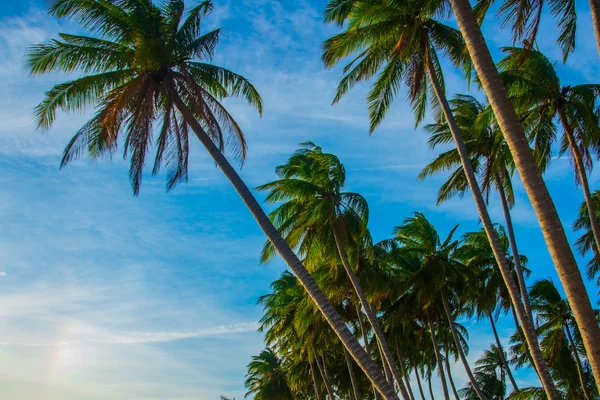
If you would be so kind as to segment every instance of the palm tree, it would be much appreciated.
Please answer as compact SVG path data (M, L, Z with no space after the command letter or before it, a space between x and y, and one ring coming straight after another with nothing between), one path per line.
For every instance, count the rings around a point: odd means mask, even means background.
M535 152L543 171L551 157L551 148L556 137L555 119L559 121L563 130L563 139L561 143L561 154L570 149L573 159L577 182L581 185L588 210L588 215L593 216L596 212L589 185L587 175L592 166L592 151L598 151L600 140L600 121L596 113L597 97L600 93L600 84L587 84L562 86L557 73L549 59L538 51L515 48L504 48L507 56L498 63L502 76L507 85L508 92L519 113L523 115L531 134L530 139L536 142ZM596 246L600 245L600 226L595 218L589 218Z
M489 239L497 262L508 289L536 363L536 369L547 387L552 387L551 377L541 355L531 317L524 309L517 286L503 254L460 131L445 95L442 72L438 61L437 50L442 50L458 65L469 71L470 67L462 37L458 31L434 20L430 16L435 13L437 4L422 6L404 2L394 3L378 0L356 2L332 1L326 11L326 21L342 23L348 21L345 31L327 40L324 45L323 60L330 67L351 54L359 54L346 68L347 73L340 83L335 101L345 94L355 83L366 80L379 73L368 97L372 131L383 118L402 81L406 82L409 87L409 97L414 108L417 124L423 117L428 103L427 93L432 89L435 94L434 106L441 107L443 117L447 122L480 217Z
M510 152L494 118L493 113L489 107L472 96L462 95L457 95L450 103L459 128L465 140L465 144L475 173L479 178L483 194L488 202L490 193L494 188L499 196L505 220L507 234L512 254L519 254L510 210L514 205L514 196L511 178L514 172L514 163ZM429 164L425 166L419 175L419 180L444 171L452 171L447 181L441 185L438 194L438 204L457 194L461 196L466 192L468 185L457 150L453 149L441 153ZM447 124L439 123L425 126L431 135L429 143L432 148L452 142L452 135ZM532 314L523 270L519 257L513 257L517 280L525 312L531 318Z
M268 203L281 203L269 216L291 247L298 249L300 255L306 256L306 262L309 266L323 259L341 262L371 326L383 353L384 367L388 364L405 400L409 400L407 392L394 361L392 354L380 328L376 315L368 301L351 264L357 265L360 243L367 235L368 206L365 199L357 193L343 192L346 177L344 166L336 156L322 152L321 148L311 143L305 143L302 148L296 151L285 164L277 167L276 172L279 179L256 188L269 192L265 200ZM266 242L261 261L266 262L275 254L273 244Z
M507 370L504 361L506 357L502 349L492 344L491 349L485 350L481 358L476 361L475 377L479 385L489 399L498 400L504 400L506 397L506 390L505 377ZM477 400L477 394L473 389L472 385L468 384L466 388L460 390L460 394L467 400Z
M576 246L583 256L592 251L592 257L588 263L587 274L588 278L592 279L597 276L600 271L600 255L592 230L592 225L588 205L588 204L585 200L580 206L578 215L574 223L574 230L584 230L584 233L576 240ZM596 211L595 218L597 223L600 216L600 191L596 190L591 195L593 204ZM599 287L600 285L600 276L596 282Z
M456 258L456 252L459 245L458 241L452 239L457 226L452 230L446 238L442 241L435 228L421 213L415 213L414 217L406 218L402 224L394 229L395 239L403 245L400 249L402 253L415 255L422 259L421 267L406 284L419 291L418 297L421 301L432 305L441 300L443 310L458 353L470 380L474 388L482 400L486 398L479 388L474 378L454 323L454 313L460 309L459 298L471 271ZM438 361L440 374L442 370L441 363ZM452 307L449 301L452 300Z
M596 380L600 382L600 329L596 320L586 288L553 201L544 182L519 120L502 82L470 4L468 0L449 0L481 84L487 96L502 132L513 156L514 162L542 229L546 243L582 335L583 340ZM546 374L541 374L542 384L550 399L557 399L558 395L553 384ZM534 355L537 364L538 355Z
M248 365L248 373L245 385L248 390L245 397L252 395L255 400L292 400L295 398L287 381L282 361L271 348L267 348L258 355L252 357L252 361Z
M83 77L54 86L35 110L40 128L51 128L58 110L69 112L80 111L91 105L98 106L98 111L76 134L65 149L62 167L84 152L93 158L115 153L121 132L125 135L124 153L131 158L130 177L135 195L139 193L143 168L150 146L154 124L160 124L154 172L158 172L164 159L168 170L167 188L187 179L188 133L190 128L234 187L267 237L300 281L350 353L378 389L389 399L396 398L394 391L352 334L294 253L278 233L250 191L224 155L225 143L229 143L229 149L241 162L247 153L243 131L219 101L226 96L242 96L261 113L262 102L257 92L247 79L224 68L208 63L222 32L218 29L201 35L201 20L213 9L210 1L201 2L184 16L184 0L169 0L156 4L150 0L126 0L111 2L100 0L52 0L49 14L61 19L71 19L89 31L91 36L61 34L60 38L32 47L27 54L27 67L33 76L52 72L83 73Z
M469 232L464 235L460 255L470 267L477 271L477 277L471 285L472 295L468 296L468 301L474 309L478 319L488 318L496 342L495 346L498 350L498 358L502 363L503 370L508 377L515 391L520 391L504 354L504 350L497 331L495 321L495 315L502 311L506 313L511 306L504 283L495 265L495 261L484 230L475 232ZM508 252L508 240L503 228L498 225L497 230L500 241L506 253ZM526 257L519 255L512 257L506 256L507 262L511 265L517 264L512 260L519 259L521 264L526 264Z
M547 343L554 348L547 351L551 354L550 358L555 358L555 355L562 353L562 345L565 340L568 344L568 348L571 352L578 376L580 388L582 391L579 396L583 395L585 399L590 400L594 398L590 391L587 372L584 369L582 360L580 356L579 347L574 337L579 337L573 317L572 313L567 302L563 299L551 280L545 279L536 282L532 287L530 293L533 308L537 315L539 326L538 330L540 334L545 335ZM561 359L561 364L565 364L565 360Z

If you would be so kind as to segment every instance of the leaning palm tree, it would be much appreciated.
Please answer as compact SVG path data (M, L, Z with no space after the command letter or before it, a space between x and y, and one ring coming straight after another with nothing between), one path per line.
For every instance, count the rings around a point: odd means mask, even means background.
M506 397L506 385L505 380L506 372L504 360L506 356L502 349L492 344L490 349L485 350L481 358L476 361L476 365L475 374L477 382L490 400L504 400ZM460 394L467 400L477 400L477 394L470 383L466 388L460 390Z
M46 129L51 127L59 110L70 112L85 110L89 106L96 106L97 112L75 135L66 147L61 165L64 166L85 152L93 159L112 154L117 150L119 139L123 134L124 154L130 158L130 176L135 195L139 193L144 165L153 140L154 127L158 128L154 172L158 172L164 162L167 168L168 188L187 179L189 129L197 137L232 184L268 238L301 282L351 354L379 390L391 399L396 397L392 388L357 341L294 253L278 233L250 191L225 156L226 146L242 162L246 154L246 141L238 124L219 101L225 97L242 96L261 113L262 102L256 90L247 79L226 69L209 63L222 32L218 29L201 35L201 20L213 9L210 1L202 1L185 15L183 0L170 0L157 3L150 0L52 0L49 12L54 17L73 20L89 32L89 36L62 34L56 39L31 47L27 53L27 67L33 76L54 72L81 73L83 77L53 86L35 111L40 128Z
M287 381L282 359L278 357L272 349L267 348L258 355L252 357L252 361L248 365L248 373L245 385L248 390L245 397L252 395L255 400L295 400L292 391Z
M585 285L556 209L528 143L522 126L505 89L504 85L492 58L469 0L450 0L450 4L462 33L480 82L486 94L514 160L516 168L541 226L546 243L580 330L596 381L600 383L600 330ZM542 384L551 400L559 397L550 379L543 379Z
M326 11L326 20L346 25L343 32L327 40L324 44L323 59L328 67L351 55L358 55L345 69L347 73L339 85L335 102L358 82L368 79L378 74L368 98L371 118L371 132L380 123L403 81L407 84L417 123L424 117L428 102L428 91L434 91L433 106L442 110L439 120L446 119L480 218L490 241L496 260L506 284L535 361L537 371L545 387L553 388L552 380L540 352L531 316L524 308L516 282L507 264L494 228L458 125L453 115L445 94L442 72L436 52L443 51L459 66L469 72L470 66L462 37L458 31L433 19L437 3L409 2L391 2L384 0L366 0L362 1L332 1Z
M388 364L404 399L409 400L407 392L386 340L380 328L376 315L366 297L352 266L358 264L360 244L368 235L366 228L368 217L368 206L365 199L357 193L343 192L346 176L344 166L337 157L332 154L323 153L321 148L311 143L305 143L302 148L296 151L285 164L277 167L276 171L279 179L258 187L258 190L268 191L266 202L280 205L270 215L271 219L292 248L297 248L301 255L306 256L305 263L310 266L322 260L332 260L336 263L341 262L346 273L373 330L376 339L383 352L384 364ZM263 262L268 261L275 253L272 243L266 242L262 257Z

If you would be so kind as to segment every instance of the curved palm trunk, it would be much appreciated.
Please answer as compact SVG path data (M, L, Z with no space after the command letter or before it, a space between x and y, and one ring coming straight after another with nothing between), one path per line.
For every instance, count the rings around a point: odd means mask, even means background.
M317 376L314 367L314 363L313 361L309 361L309 365L314 388L315 398L317 400L322 400L317 380Z
M326 319L333 330L354 359L377 389L386 400L393 400L397 399L393 386L387 382L370 357L362 348L350 331L341 317L328 300L315 281L286 242L281 236L246 185L225 157L203 129L179 95L175 92L174 100L177 107L202 144L207 150L217 165L223 172L236 190L266 236L293 272Z
M600 249L600 226L597 220L595 206L589 186L589 184L582 155L574 137L573 132L567 121L563 110L559 106L558 111L559 118L563 127L564 133L567 137L570 148L572 153L576 171L581 186L583 190L585 201L589 216L590 224L596 246L597 253Z
M406 370L405 364L404 363L404 359L402 355L402 352L398 343L396 339L396 347L398 359L402 375L402 378L405 380L408 392L409 395L411 400L415 400L415 398L411 385L410 381L410 377Z
M428 320L428 325L433 346L436 360L439 373L441 379L443 392L445 400L449 400L448 388L444 376L443 365L441 360L441 356L439 350L433 327L430 320ZM429 388L433 400L433 395L431 387L431 372L428 377L429 381Z
M386 361L385 356L381 347L381 343L377 342L379 352L384 370L384 373L388 382L393 382L393 378L392 378L388 363Z
M453 378L449 361L449 355L448 350L446 347L445 353L445 357L444 361L448 377L449 382L456 400L460 400Z
M449 325L452 336L458 353L473 388L481 400L486 400L486 398L474 377L465 355L459 341L458 335L455 328L451 314L446 295L443 289L440 290L440 294L445 312Z
M397 383L402 399L409 400L408 394L400 375L386 340L381 330L375 314L370 306L355 274L349 262L340 232L339 227L334 223L333 232L339 255L345 270L364 310L368 320L372 327L376 339L380 347L383 362L385 367L386 361L390 368L394 379Z
M432 400L436 399L434 397L432 385L432 372L430 368L428 370L428 377L427 375L428 382L428 386L431 400ZM447 396L445 398L446 400L448 399Z
M512 154L518 171L542 229L546 243L578 325L597 384L600 383L600 330L580 272L552 199L543 180L516 114L504 87L479 26L474 16L469 0L449 0L481 83ZM538 366L543 386L550 400L559 398L557 391L547 373L547 368ZM538 355L538 347L529 345L536 364L540 359ZM529 329L525 325L526 337Z
M533 320L533 315L527 289L523 268L520 261L519 254L510 211L504 188L502 184L502 181L498 175L496 175L496 183L500 197L502 207L505 220L508 238L510 247L513 257L522 301L525 311L529 317L529 318ZM506 175L504 179L508 179Z
M492 313L490 313L489 318L492 329L497 345L499 349L501 361L514 389L515 393L519 391L519 389L505 357L503 347L500 340Z
M566 332L567 338L572 351L577 368L580 381L584 395L587 400L594 400L590 393L586 384L585 377L580 357L579 356L578 351L572 336L569 326L565 324L564 328Z
M418 387L422 400L426 400L426 399L419 375L418 367L417 369L415 366L414 371Z
M354 372L352 361L345 347L343 347L343 349L345 360L350 378L352 386L354 397L357 400L361 400L361 397L359 389L357 385L356 378Z
M589 0L592 19L596 41L597 46L597 50L600 56L600 0Z
M427 57L428 70L431 81L453 137L469 187L473 196L480 219L485 230L497 264L509 293L511 301L521 322L527 342L533 356L535 366L541 381L550 400L558 400L558 395L547 366L543 358L535 332L531 316L526 314L520 294L499 242L498 236L487 210L485 202L477 181L460 131L452 113L444 92L437 78L431 59ZM472 380L473 387L481 397L481 391L477 388L474 380Z

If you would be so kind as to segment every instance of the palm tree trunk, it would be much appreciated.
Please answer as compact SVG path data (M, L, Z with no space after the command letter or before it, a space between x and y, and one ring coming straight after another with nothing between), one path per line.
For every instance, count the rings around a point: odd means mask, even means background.
M293 251L279 233L246 185L222 153L199 124L194 115L176 92L174 98L176 106L179 110L200 141L207 150L217 165L223 172L244 202L262 230L289 267L294 273L340 340L373 384L386 400L394 400L398 398L392 385L388 383L369 355L365 352L350 331L339 314L327 299L315 281Z
M489 318L492 329L497 345L499 349L501 361L514 389L515 393L519 391L519 389L505 357L503 347L500 340L492 313L489 313Z
M582 155L580 150L574 137L573 132L567 121L563 110L559 106L558 111L559 118L563 127L564 133L567 137L570 148L572 153L576 171L581 186L583 190L585 201L589 216L590 224L597 250L600 250L600 226L597 219L595 205L590 191L589 184Z
M460 131L452 113L444 92L440 84L431 59L427 57L428 72L437 97L445 116L459 154L465 175L476 205L480 219L485 230L497 264L509 293L510 298L524 329L525 336L534 359L535 368L547 393L554 393L555 395L549 396L550 400L558 400L558 395L545 362L543 358L535 332L531 316L527 315L523 306L520 294L501 246L497 234L487 210L485 202L477 181ZM473 379L474 389L481 395Z
M592 19L594 30L597 45L597 49L600 56L600 0L589 0Z
M398 359L403 379L407 382L406 383L407 389L411 400L415 400L415 398L410 382L410 377L406 370L405 364L404 363L404 359L402 356L402 352L398 343L397 338L396 340L396 347Z
M449 353L447 348L446 346L444 363L445 363L446 370L451 387L456 400L460 400L453 378L449 361Z
M422 400L426 400L423 388L421 382L421 378L420 380L418 368L415 367L414 370L417 383L418 387Z
M566 332L568 341L575 360L580 380L584 394L586 400L594 400L590 393L587 386L581 360L579 356L578 351L572 336L569 326L565 324L564 328Z
M428 372L429 372L427 377L428 381L428 386L431 400L432 400L436 399L434 397L432 385L432 372L430 368L429 367ZM448 400L446 393L445 394L445 399Z
M384 371L384 373L388 382L393 382L393 378L392 378L390 370L385 358L383 351L379 342L377 342L379 354L380 354L381 359Z
M325 358L321 355L320 360L321 361L319 364L319 357L316 357L317 363L321 371L322 376L325 383L327 392L328 392L329 398L331 400L335 400L335 399L328 372Z
M428 325L433 346L437 364L438 370L441 378L442 386L443 391L445 400L449 400L448 388L445 380L444 375L443 367L435 334L433 327L430 320L428 320ZM429 382L430 390L433 400L433 396L431 388L431 373L429 377Z
M313 361L309 361L309 365L314 388L315 395L315 399L318 400L322 400L321 396L317 379L317 376L314 369L314 363Z
M510 247L513 257L522 301L525 311L531 320L533 320L533 315L530 303L523 269L519 255L516 239L509 206L504 188L501 177L496 174L496 183L500 198L506 225L507 233ZM506 175L503 179L509 179Z
M361 397L359 389L357 384L356 379L354 372L352 361L345 347L343 347L344 354L345 360L350 378L352 386L354 397L357 400L361 400Z
M358 322L359 320L359 325L363 339L364 347L365 351L370 355L370 346L364 321L363 320L363 315L360 308L360 305L356 302L355 306ZM375 387L373 385L373 390L375 399L378 400L381 398Z
M481 83L511 152L517 169L542 229L546 243L578 325L597 384L600 384L600 330L585 285L554 204L537 166L521 125L508 96L472 10L469 0L449 0ZM540 373L543 387L550 400L558 399L559 396L545 365L537 368ZM529 345L535 362L539 362L538 347ZM531 333L528 326L523 326L529 343Z
M389 366L394 379L397 383L402 399L409 400L408 394L392 355L386 340L381 330L376 316L367 300L365 295L353 270L349 262L338 225L334 223L333 232L338 252L344 268L364 310L368 320L372 327L376 339L380 347L383 362L385 368L386 361Z
M481 400L487 400L474 377L465 355L459 341L458 335L454 326L454 325L447 299L444 289L440 289L440 294L445 312L449 325L452 336L454 340L457 351L473 388Z

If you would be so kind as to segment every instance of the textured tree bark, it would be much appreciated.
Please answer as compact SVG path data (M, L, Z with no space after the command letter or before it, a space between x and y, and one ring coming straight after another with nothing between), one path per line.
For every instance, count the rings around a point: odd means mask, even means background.
M386 400L394 400L398 399L394 389L385 379L381 372L350 331L339 314L327 299L312 277L287 243L281 236L246 185L225 157L203 129L179 95L176 92L174 98L176 106L203 145L207 150L217 165L223 172L244 202L262 230L289 267L294 273L342 343L373 384Z
M525 311L518 288L508 265L497 234L490 217L482 194L470 161L464 141L446 98L442 87L438 80L431 60L428 56L427 62L429 75L437 97L447 121L460 157L464 172L483 226L487 236L497 264L509 293L510 298L523 327L525 337L534 359L535 368L542 381L546 383L545 388L556 391L546 364L542 356L537 337L533 328L533 320ZM481 398L482 394L475 381L471 379L474 389Z
M459 340L456 330L454 326L446 295L443 289L441 289L440 294L453 339L458 353L473 388L476 392L478 396L481 400L486 400L486 398L474 377L465 355L461 346Z
M444 376L443 366L434 330L430 320L428 320L428 325L433 346L436 359L437 365L441 380L443 392L445 400L449 400L449 397L447 385ZM429 379L429 383L431 395L433 400L433 395L431 387L431 373Z
M408 394L392 355L386 340L381 330L376 316L367 300L358 280L349 262L339 227L335 224L333 228L333 232L338 252L344 268L364 311L371 326L380 349L385 371L387 375L386 361L390 368L391 373L399 388L402 399L409 400ZM390 378L389 382L394 382Z
M500 356L502 364L503 364L510 381L513 387L515 392L519 392L519 389L505 357L503 347L500 340L492 313L490 313L489 316L490 322L495 339L500 352Z
M525 136L523 129L510 101L468 0L449 0L481 83L514 159L515 165L541 226L545 240L579 328L597 384L600 383L600 330L582 277L552 199L543 180ZM559 395L549 375L538 365L543 387L550 400L559 399ZM537 350L530 345L530 350L536 363L538 362ZM527 336L527 327L523 326Z

